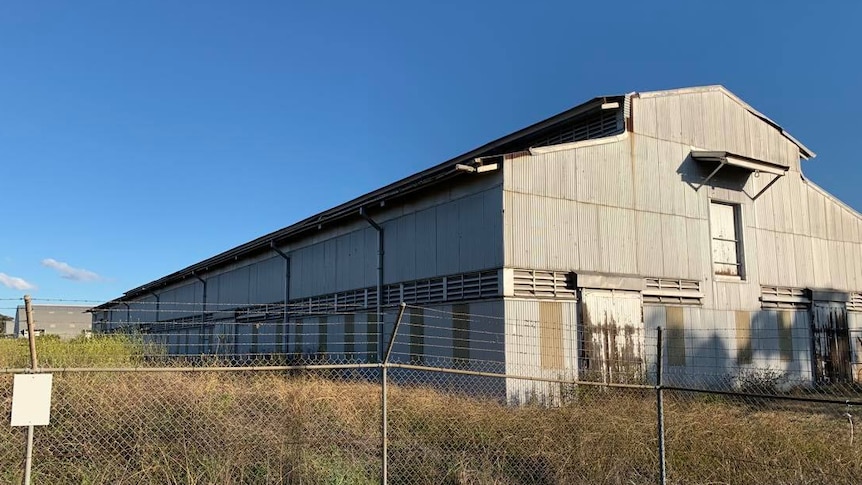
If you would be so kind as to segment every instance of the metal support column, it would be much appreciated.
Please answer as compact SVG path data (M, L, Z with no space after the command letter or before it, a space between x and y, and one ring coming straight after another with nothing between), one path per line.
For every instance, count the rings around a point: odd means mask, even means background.
M381 484L388 485L388 369L389 361L394 344L398 329L401 323L406 307L405 303L401 302L398 316L381 365L382 395L382 412L381 421L382 425L381 429L382 433L381 439L382 453L382 467Z
M378 254L377 277L377 291L376 308L378 328L378 362L383 362L384 328L382 305L383 299L384 261L384 229L367 214L364 208L360 208L359 214L377 231L378 237Z
M35 372L38 365L35 341L35 323L32 312L31 298L29 294L24 296L25 308L25 313L27 322L29 346L31 361L31 369ZM30 425L27 432L26 455L25 462L24 485L30 485L31 481L32 462L34 441L34 426Z
M282 346L280 351L287 353L289 344L289 334L288 330L289 320L290 279L291 273L291 261L289 256L282 251L276 246L274 241L270 241L270 246L277 254L283 258L285 265L284 292L283 291L284 304L282 325L283 325L282 331L283 341L278 344Z

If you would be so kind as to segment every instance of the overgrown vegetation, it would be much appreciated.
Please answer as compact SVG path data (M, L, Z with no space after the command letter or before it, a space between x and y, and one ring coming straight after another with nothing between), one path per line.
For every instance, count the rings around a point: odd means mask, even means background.
M36 429L34 480L35 484L269 484L292 483L360 484L380 482L380 388L376 382L348 380L339 372L295 374L239 371L224 372L94 372L55 374L52 425ZM578 388L569 404L555 409L534 405L512 407L493 401L393 383L389 396L389 477L392 484L570 484L574 483L653 484L658 474L655 395L653 391ZM711 396L667 392L665 415L670 483L800 484L857 483L862 473L862 446L857 438L851 445L849 423L845 406L813 405L784 410ZM25 429L0 426L0 483L20 482ZM54 358L68 366L85 364L86 360L65 360L62 344L43 341L45 359ZM0 397L4 419L9 419L12 375L0 373ZM112 362L121 362L122 347L115 349ZM67 345L109 345L107 341ZM18 362L4 352L4 362Z
M39 366L59 368L66 367L100 367L138 365L142 362L144 356L156 355L160 353L156 347L144 344L140 336L126 335L94 336L90 338L80 337L70 340L63 340L53 335L46 335L36 338L36 347ZM0 339L0 368L30 368L29 344L27 339Z

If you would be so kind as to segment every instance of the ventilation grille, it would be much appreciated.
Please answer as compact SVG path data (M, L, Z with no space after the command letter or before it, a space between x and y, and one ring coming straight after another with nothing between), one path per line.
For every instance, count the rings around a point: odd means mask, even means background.
M769 286L761 286L761 296L762 308L767 309L807 309L811 303L810 293L807 289L800 288Z
M693 305L702 305L703 301L703 296L700 286L700 281L696 280L652 278L646 278L643 293L643 303L662 304Z
M443 277L417 280L387 285L383 289L383 305L396 305L403 301L409 304L429 304L465 300L471 300L499 296L500 292L498 272L494 271L468 273ZM290 301L289 310L292 315L342 312L351 312L375 307L377 303L375 287Z
M536 147L556 145L591 139L601 138L618 134L623 131L621 120L620 111L611 109L602 111L588 118L569 122L548 133L531 144L531 146Z
M539 298L572 299L576 298L576 291L573 274L569 272L547 271L520 269L513 270L514 296Z
M847 303L847 310L854 312L862 312L862 293L851 293L849 301Z
M255 305L236 310L234 315L237 322L245 322L247 323L265 321L271 321L283 318L284 310L284 304L264 304L262 305Z

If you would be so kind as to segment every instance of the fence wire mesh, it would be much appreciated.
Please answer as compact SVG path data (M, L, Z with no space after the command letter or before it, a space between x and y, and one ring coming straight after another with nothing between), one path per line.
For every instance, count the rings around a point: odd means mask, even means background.
M284 313L284 305L247 306L239 313L210 305L210 317L188 304L159 302L162 312L171 307L173 321L153 319L151 307L127 308L128 321L108 323L92 335L65 341L46 335L35 338L40 372L54 373L51 425L35 429L34 483L58 484L87 483L380 483L386 466L387 483L520 484L608 483L635 484L659 482L661 436L657 431L657 365L661 364L667 483L857 483L862 473L862 449L855 431L862 394L852 372L847 379L829 360L834 354L813 352L815 342L792 330L778 335L715 323L707 331L675 326L667 314L658 324L650 318L657 310L646 310L640 328L579 317L574 303L507 308L491 303L387 307L381 320L373 310ZM11 414L12 374L27 372L30 357L26 339L0 339L0 400L5 419ZM5 427L0 434L0 483L21 482L25 429ZM662 343L656 328L667 324Z

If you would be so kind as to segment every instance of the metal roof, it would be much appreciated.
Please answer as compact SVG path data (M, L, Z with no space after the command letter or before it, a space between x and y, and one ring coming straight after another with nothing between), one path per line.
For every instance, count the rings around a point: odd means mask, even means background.
M475 158L509 153L529 148L530 140L563 123L602 108L602 104L617 102L623 104L626 95L598 97L544 120L488 143L463 154L330 209L263 236L151 282L128 291L123 296L93 308L93 310L106 308L181 280L219 267L244 257L268 250L275 244L298 238L308 232L317 230L323 226L346 218L359 217L359 210L381 207L383 203L455 178L467 173L456 169L456 165L472 162Z
M106 308L197 274L203 273L237 260L270 249L273 245L301 237L310 231L315 231L326 225L351 217L359 217L359 210L380 207L386 202L447 181L466 173L455 169L457 165L471 162L474 158L510 153L530 148L530 142L534 141L544 133L563 123L602 109L602 104L619 103L620 109L629 109L627 99L631 96L647 97L698 92L721 91L753 114L779 130L785 136L797 145L805 158L811 158L816 155L793 138L776 123L760 113L721 85L708 86L598 97L544 120L490 142L463 154L330 209L319 213L284 228L280 229L151 282L128 291L121 297L98 306L93 309Z

